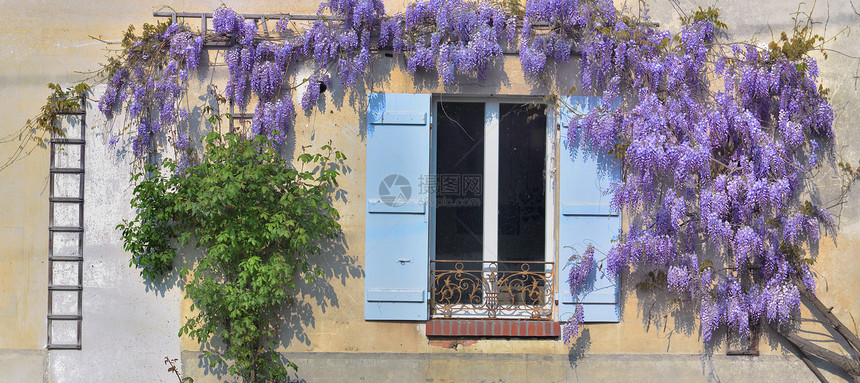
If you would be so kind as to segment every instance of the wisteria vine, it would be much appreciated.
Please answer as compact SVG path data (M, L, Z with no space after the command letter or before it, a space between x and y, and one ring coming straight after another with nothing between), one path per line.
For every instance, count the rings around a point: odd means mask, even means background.
M599 26L586 26L583 38L583 85L588 89L604 89L603 105L574 121L568 139L598 153L616 153L625 169L625 179L610 191L613 206L631 217L621 240L605 253L608 270L617 276L632 267L641 270L654 269L664 273L666 288L698 304L703 342L710 343L715 329L724 325L747 337L753 324L764 319L776 325L788 324L799 311L801 288L815 291L815 283L810 266L814 259L803 251L816 245L820 238L819 227L833 228L832 216L824 209L800 198L811 171L818 167L821 148L832 144L834 112L824 89L817 85L817 62L808 54L821 39L802 26L764 50L749 44L735 44L725 55L712 49L716 34L722 27L716 10L700 10L685 20L681 32L674 36L651 25L604 12ZM613 109L622 88L635 92L634 101ZM721 87L709 82L715 77Z
M826 210L801 199L809 173L818 166L822 150L832 144L834 111L818 81L817 61L808 54L822 40L802 25L766 49L740 43L725 52L714 49L718 33L725 28L714 9L700 10L685 18L681 32L675 34L617 10L610 0L528 0L524 7L487 1L425 0L412 3L403 12L387 16L381 0L331 0L320 5L320 18L301 31L287 17L277 23L280 41L260 37L257 22L223 6L213 13L214 34L200 35L179 24L147 26L141 38L127 32L122 56L107 65L108 88L99 106L108 115L122 105L138 127L133 140L134 153L141 157L153 148L150 136L189 117L179 103L190 74L199 67L203 42L214 39L233 42L225 55L230 77L225 89L228 100L243 109L253 99L257 100L250 135L264 134L279 144L291 128L296 114L288 76L292 62L310 63L314 73L302 82L309 84L301 97L301 109L309 113L319 101L321 87L361 85L376 49L405 55L408 72L436 72L446 85L471 76L484 81L489 69L505 52L517 51L524 73L538 80L557 62L568 62L577 49L581 58L581 81L586 91L603 94L603 105L570 121L568 142L579 143L588 153L617 155L625 170L625 180L609 191L615 209L631 217L619 242L604 252L609 270L618 276L632 269L656 269L665 273L666 287L699 306L703 342L710 342L715 329L723 325L748 335L751 325L763 318L775 324L786 324L799 311L799 287L815 291L811 257L803 251L819 242L821 224L830 228L834 222ZM569 285L575 292L597 263L593 247L571 270ZM565 342L576 336L583 319L581 306L565 328ZM187 148L187 136L175 139Z

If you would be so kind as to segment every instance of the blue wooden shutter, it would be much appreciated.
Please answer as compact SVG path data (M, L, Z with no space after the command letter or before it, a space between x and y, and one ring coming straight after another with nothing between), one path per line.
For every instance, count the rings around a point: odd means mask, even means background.
M603 194L613 181L619 181L621 177L620 167L616 160L608 155L597 157L583 153L578 142L567 142L567 130L571 115L568 110L560 110L559 122L563 125L561 132L563 142L560 163L559 262L563 266L559 279L560 292L559 317L560 321L567 321L572 317L576 303L583 303L585 322L619 322L618 287L616 279L608 273L603 255L612 247L612 241L620 232L620 217L610 209L611 196ZM583 252L590 243L599 251L595 253L596 266L585 286L584 291L578 291L578 296L573 296L566 281L570 270L568 259L574 254ZM601 103L600 97L572 96L569 101L579 114L584 114Z
M429 258L428 242L429 230L428 194L420 189L429 175L430 162L430 94L386 94L374 93L369 96L367 122L366 220L365 263L365 320L428 320L427 294Z

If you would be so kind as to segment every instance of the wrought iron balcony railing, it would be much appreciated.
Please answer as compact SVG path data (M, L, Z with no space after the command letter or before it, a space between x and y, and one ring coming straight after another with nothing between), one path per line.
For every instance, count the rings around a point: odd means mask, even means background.
M431 260L431 315L436 318L517 318L539 320L550 320L552 315L555 287L553 278L554 270L554 262L500 262Z

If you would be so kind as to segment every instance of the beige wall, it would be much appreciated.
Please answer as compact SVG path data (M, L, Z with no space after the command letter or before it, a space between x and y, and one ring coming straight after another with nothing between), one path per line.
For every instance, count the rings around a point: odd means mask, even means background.
M0 99L6 100L0 106L5 122L0 128L0 137L16 130L43 105L47 82L72 83L87 77L79 73L97 69L107 53L104 44L90 39L90 35L113 41L128 25L154 21L150 14L163 2L76 1L72 2L0 2ZM41 350L45 347L47 286L48 150L38 149L0 173L0 268L6 277L0 278L0 356L18 350ZM325 95L324 107L297 119L293 147L310 144L317 147L331 140L334 147L347 154L350 171L339 180L349 202L338 202L347 251L329 256L351 257L358 268L363 268L364 238L365 99L365 92L388 92L484 95L543 95L548 90L523 78L516 56L506 57L483 84L468 81L452 87L441 87L435 78L414 78L404 71L402 59L375 57L371 81L362 93L332 91ZM420 323L384 323L363 321L364 282L354 271L328 266L336 271L327 294L301 297L296 316L284 327L284 350L293 353L399 353L452 355L469 354L569 354L569 348L554 340L481 340L472 346L449 349L430 346ZM674 314L664 309L651 309L652 297L634 291L634 279L624 279L622 321L618 324L588 325L587 354L660 354L697 355L702 351L697 323L688 313ZM860 319L860 300L857 296L860 262L860 199L855 188L846 198L849 203L838 208L841 223L837 240L824 239L819 250L819 294L839 318L851 325L851 315ZM860 69L858 37L842 35L827 47L836 51L820 65L824 85L830 88L837 114L837 154L856 162L860 157L860 136L856 135L857 110L860 106L855 77ZM790 17L798 5L774 0L751 5L740 0L720 3L723 18L729 26L729 41L753 40L767 43L773 33L790 28ZM316 1L272 2L233 1L226 4L243 13L312 13L317 7ZM828 5L820 3L813 16L822 22L829 16L828 34L857 25L860 20L846 1ZM223 52L209 50L209 57L216 65L191 93L202 93L211 81L223 88ZM653 19L669 29L678 30L677 13L667 1L650 6ZM826 168L817 177L819 199L827 202L840 192L838 179ZM188 301L180 303L176 291L161 300L135 301L141 305L166 305L174 308L163 315L187 316ZM178 11L212 11L221 1L185 1L168 4ZM192 354L200 348L193 341L183 338L180 344L188 369L198 365ZM559 88L578 83L575 64L559 69ZM127 255L112 245L113 254L102 261L115 263L111 270L127 265ZM104 331L131 331L138 326L152 326L144 316L132 324L106 326ZM761 346L762 354L785 354L786 349L766 337ZM142 336L168 342L175 341L175 331L155 330ZM129 291L143 292L143 284L131 273L121 281ZM39 371L46 358L28 356L28 371ZM165 380L170 378L149 364L139 372ZM18 142L0 143L0 160L5 160ZM107 227L117 223L126 213L97 218ZM406 1L388 1L388 10L401 8ZM113 172L114 182L126 182L126 173ZM694 9L699 3L681 2L682 9ZM104 145L104 138L92 140L88 145ZM85 332L84 349L94 341ZM296 70L294 78L307 77L304 70ZM725 353L720 347L709 352ZM299 105L300 91L293 99ZM97 198L111 199L110 193Z

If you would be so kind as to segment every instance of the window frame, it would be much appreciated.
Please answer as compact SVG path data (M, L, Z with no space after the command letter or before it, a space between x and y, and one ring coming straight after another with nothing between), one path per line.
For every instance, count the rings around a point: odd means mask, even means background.
M483 220L482 261L487 262L498 262L499 184L500 127L499 104L526 104L535 103L545 105L546 116L545 141L546 154L544 159L545 217L544 262L551 262L549 273L553 274L553 290L556 296L560 285L558 272L561 268L558 257L558 184L557 179L559 134L553 105L544 101L542 97L528 96L470 96L439 94L433 94L431 98L430 121L430 176L437 176L438 120L438 103L443 102L467 102L484 104L484 167L482 176ZM434 261L436 256L436 205L430 202L428 208L429 232L429 247L428 262ZM552 320L558 321L558 303L556 298L552 305ZM522 319L521 315L500 316L499 319ZM428 276L428 292L432 290L431 272ZM428 307L430 320L433 320L432 307ZM475 316L475 320L490 319ZM428 201L433 191L428 191Z

